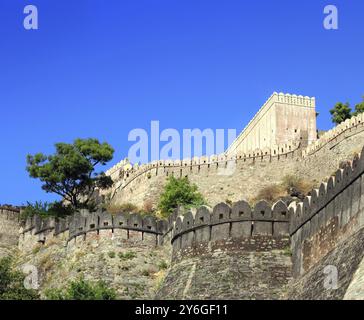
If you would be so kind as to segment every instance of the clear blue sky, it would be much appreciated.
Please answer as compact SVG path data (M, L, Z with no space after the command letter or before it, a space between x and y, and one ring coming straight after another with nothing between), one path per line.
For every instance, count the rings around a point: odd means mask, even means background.
M364 10L364 0L257 0L253 1L233 0L66 0L59 1L38 0L0 0L0 99L1 115L0 138L1 148L0 203L22 204L28 201L53 199L41 190L39 183L30 179L25 170L25 158L28 153L53 152L53 143L63 141L70 142L77 137L95 137L111 144L117 149L112 165L126 156L131 143L127 141L129 131L135 128L149 128L150 120L159 120L162 128L213 128L236 128L239 132L274 90L317 97L318 128L327 129L331 128L329 109L338 101L358 103L364 93L364 25L362 21ZM333 3L339 8L339 31L328 31L323 28L323 7ZM39 11L39 30L28 31L23 28L23 7L28 4L35 4Z

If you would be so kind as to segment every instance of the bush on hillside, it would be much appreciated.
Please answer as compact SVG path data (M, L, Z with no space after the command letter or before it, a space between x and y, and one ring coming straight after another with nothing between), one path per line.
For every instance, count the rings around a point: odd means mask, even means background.
M168 178L167 183L164 188L164 190L160 197L158 207L163 217L168 217L173 211L173 210L179 206L183 206L187 208L196 207L203 205L205 201L201 193L198 192L198 188L195 184L191 184L187 177L181 178L176 178L172 176Z
M70 215L74 212L72 208L63 204L60 202L55 202L51 203L39 201L37 201L34 203L27 202L27 205L23 208L22 213L22 218L25 219L28 217L31 217L35 215L38 215L44 218L49 217L64 217Z
M263 188L259 191L257 195L254 199L254 203L261 200L265 200L270 203L274 203L275 202L286 195L286 193L284 189L281 185L277 184L273 184Z
M24 283L25 275L20 271L14 270L12 266L12 260L9 256L4 258L0 259L0 300L34 300L39 298L37 291L32 289L25 289Z
M75 281L71 281L64 289L50 289L45 292L46 298L50 300L116 300L116 291L112 288L108 288L106 284L101 281L94 283L81 278Z

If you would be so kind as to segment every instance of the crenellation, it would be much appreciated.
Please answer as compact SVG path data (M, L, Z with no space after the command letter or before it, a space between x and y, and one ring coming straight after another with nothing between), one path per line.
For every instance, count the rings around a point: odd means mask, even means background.
M289 214L289 210L285 203L282 201L278 201L273 205L272 210L273 222L274 220L273 227L273 236L284 236L288 234L289 234L289 224L287 223L290 219Z
M96 247L104 242L119 247L147 247L164 246L170 250L172 245L172 265L188 259L210 254L214 256L239 252L243 258L252 257L256 252L263 253L275 250L282 255L289 244L292 252L293 274L296 278L306 274L311 270L338 245L352 236L364 226L364 149L354 156L354 149L344 151L341 155L353 154L353 161L338 162L345 159L335 155L347 141L356 136L353 146L363 137L359 134L364 131L364 114L358 115L327 132L317 142L310 138L309 130L297 126L294 136L283 132L266 135L267 145L261 144L258 138L246 148L238 148L239 141L250 135L258 137L253 127L261 122L271 129L264 119L264 113L275 107L281 112L293 106L295 111L308 107L311 114L315 109L316 102L314 98L278 93L274 93L263 106L226 153L180 160L160 160L145 164L132 164L126 159L106 172L116 181L112 193L125 192L128 200L138 196L140 187L149 182L146 187L148 195L156 178L164 179L169 176L186 177L216 180L214 185L204 184L226 202L215 203L208 201L213 207L203 206L196 209L177 208L167 220L159 220L151 216L145 216L132 212L121 212L114 214L104 211L90 212L82 210L69 217L56 219L52 218L43 219L38 216L28 217L25 222L20 222L20 211L0 207L1 230L10 222L21 230L15 242L25 251L30 251L37 245L47 244L50 239L58 240L70 251L76 251L90 243ZM255 188L267 186L261 180L276 182L287 173L294 173L304 167L299 177L314 176L325 164L325 176L339 166L335 173L310 192L302 201L287 204L281 200L272 205L263 199L252 206L246 200L234 201L245 197L247 183L253 183ZM241 176L223 177L221 171L234 166ZM288 131L292 128L286 126L285 119L275 119L277 126ZM232 188L243 190L232 199L229 192ZM327 156L322 161L321 154L327 152ZM316 182L324 179L322 174ZM317 170L313 170L317 161Z
M196 212L188 211L188 212L178 216L174 225L172 238L173 256L183 257L182 251L192 247L198 250L205 246L214 245L217 243L236 241L240 239L253 239L249 243L254 243L254 238L260 237L277 238L288 237L289 233L289 220L290 215L289 210L284 202L279 201L271 207L264 201L258 202L253 210L246 201L242 200L233 204L232 209L227 203L221 203L217 205L212 209L205 206L198 208Z
M305 149L304 149L302 154L304 158L314 154L329 144L334 144L342 140L351 135L353 130L360 131L364 130L364 114L360 114L356 116L343 122L334 128L326 132L316 141L310 145Z
M253 213L253 221L254 219L253 228L253 235L273 235L273 221L272 210L268 203L264 200L262 200L256 204Z
M363 158L364 148L359 156L355 155L352 161L345 164L344 167L337 170L334 176L330 177L327 182L321 183L318 193L317 201L317 205L312 203L312 198L306 197L301 205L303 208L303 215L299 208L301 204L292 204L289 209L291 214L290 231L291 240L293 241L292 248L296 251L293 256L295 276L301 275L314 265L339 242L343 241L360 229L363 226L357 221L363 221L364 212L361 207L361 202L363 195L362 181L364 174ZM305 263L302 264L301 256L305 258ZM299 232L300 239L296 239ZM324 242L329 238L330 242ZM298 245L297 241L302 243Z
M139 214L133 213L120 213L113 215L107 212L88 212L86 209L65 218L47 218L43 219L37 215L27 218L24 227L20 229L20 236L19 247L25 250L31 249L33 245L40 242L44 244L51 238L65 239L66 245L73 248L76 246L89 239L114 238L123 241L134 242L141 242L145 245L151 245L155 246L163 243L161 236L165 235L172 228L167 220L158 220L154 217L150 216L143 217Z

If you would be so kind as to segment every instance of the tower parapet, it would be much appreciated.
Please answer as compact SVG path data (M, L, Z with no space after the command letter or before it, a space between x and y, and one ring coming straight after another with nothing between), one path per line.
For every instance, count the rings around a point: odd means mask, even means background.
M269 148L275 145L285 144L294 141L299 141L304 145L308 145L315 141L317 137L316 128L316 123L315 98L294 95L274 92L271 96L260 109L237 138L227 150L227 154L234 154L245 153L249 150Z

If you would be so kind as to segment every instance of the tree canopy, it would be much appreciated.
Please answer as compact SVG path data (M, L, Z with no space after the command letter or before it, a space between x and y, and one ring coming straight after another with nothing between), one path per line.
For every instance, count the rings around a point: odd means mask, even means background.
M363 97L363 101L360 103L356 104L354 114L353 112L353 116L356 116L360 114L360 113L364 113L364 95Z
M330 114L332 115L332 122L336 124L339 124L344 121L351 118L352 115L351 112L350 104L346 103L345 104L340 102L336 104L334 108L330 110Z
M158 206L163 216L167 216L173 212L173 210L179 206L192 207L203 205L205 201L201 193L198 192L198 188L195 184L191 184L187 177L183 178L176 178L172 176L169 177L166 185L165 185L163 193L162 192Z
M54 193L59 195L75 209L87 208L91 205L93 196L96 188L101 189L106 189L112 186L113 182L110 176L106 176L103 172L95 173L96 165L104 165L113 158L114 150L108 143L101 143L96 139L76 139L73 144L61 143L55 144L56 152L52 155L45 155L42 153L27 156L27 170L31 178L39 179L42 183L42 189L48 193Z

